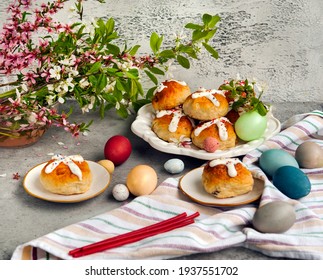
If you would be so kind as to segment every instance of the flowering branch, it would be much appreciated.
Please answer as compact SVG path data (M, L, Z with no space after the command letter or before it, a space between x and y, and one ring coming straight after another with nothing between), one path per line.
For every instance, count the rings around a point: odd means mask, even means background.
M131 107L136 111L143 105L150 102L158 83L158 76L165 76L172 61L177 61L179 65L185 68L190 68L190 59L197 59L203 47L213 58L218 59L218 54L209 43L216 33L216 25L220 19L219 15L212 16L207 14L203 15L201 24L188 23L185 27L193 32L189 42L184 42L183 38L177 37L172 48L162 49L163 36L153 33L150 38L151 54L137 56L140 45L120 47L113 42L120 37L115 29L115 22L112 17L106 21L99 19L89 25L79 22L71 24L64 24L53 20L53 15L63 8L63 4L69 0L55 0L34 9L32 14L29 11L33 0L17 0L8 6L8 12L11 16L7 23L3 26L0 42L0 73L7 75L15 75L15 80L9 85L17 87L0 94L0 113L13 113L18 107L20 112L25 111L30 113L20 117L30 119L30 114L46 115L49 125L54 123L67 129L76 135L81 131L88 129L88 125L69 124L66 119L68 115L60 115L49 110L55 103L63 103L70 98L75 99L83 112L98 109L102 118L107 110L114 108L120 116L126 118L131 112ZM154 85L146 93L141 85L142 74L146 74ZM81 0L75 0L75 6L77 15L82 21L84 11ZM48 116L53 113L52 117Z

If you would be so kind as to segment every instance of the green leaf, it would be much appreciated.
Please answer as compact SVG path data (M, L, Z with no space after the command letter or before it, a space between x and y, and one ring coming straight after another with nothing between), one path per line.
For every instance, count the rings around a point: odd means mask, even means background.
M220 89L223 90L232 90L232 87L230 85L224 84L220 86Z
M164 71L163 71L160 69L156 67L151 67L150 70L152 73L159 75L164 75L165 74Z
M155 52L155 55L158 51L158 45L159 37L157 33L153 32L151 35L150 40L150 46L154 54Z
M143 96L144 94L144 93L141 83L137 80L133 80L136 84L138 92L139 92L139 94Z
M108 20L107 21L105 25L107 34L108 33L109 34L113 32L114 31L115 23L114 19L113 18L111 18Z
M125 91L124 87L120 80L121 79L116 79L115 93L116 92L117 94L117 91L121 92ZM117 99L119 100L118 97Z
M192 35L192 39L193 41L197 41L202 39L206 37L207 36L209 32L207 31L205 31L195 30Z
M105 110L106 111L107 111L115 107L115 104L111 103L107 103L109 104L106 104L104 108Z
M93 75L91 75L88 77L89 81L93 87L96 87L97 81L96 77Z
M202 43L205 48L211 55L213 57L216 59L220 58L219 57L218 52L211 46L206 43Z
M119 55L120 53L120 48L118 46L111 44L106 44L106 47L110 52L111 53L115 55Z
M105 114L105 108L104 103L103 101L100 105L99 111L101 119L103 119Z
M208 41L209 40L214 36L217 30L218 29L215 29L208 31L207 35L204 37L204 40Z
M146 104L150 103L151 101L147 99L142 99L138 100L132 103L133 109L134 107L135 112L138 112L139 109Z
M185 25L185 28L197 30L202 30L203 28L203 26L197 24L189 23Z
M202 17L203 23L206 25L208 25L211 20L212 20L212 16L208 14L204 14Z
M261 101L258 103L258 104L257 108L258 112L261 116L265 116L267 113L267 109Z
M134 46L133 46L129 52L129 54L133 56L134 55L135 55L140 47L140 45L136 45Z
M177 55L177 60L180 65L185 68L188 69L190 68L190 63L188 59L181 55Z
M145 70L145 72L152 82L156 85L158 84L158 80L155 75L154 75L150 72L147 70Z
M174 58L176 57L173 51L171 50L162 50L164 51L160 52L159 57L170 58Z
M131 82L130 93L130 97L131 99L136 97L137 95L138 97L138 90L136 82L134 81L137 81L132 79Z
M138 79L138 73L137 69L130 69L129 71L125 72L126 76L131 79Z
M121 104L120 103L120 107L117 111L117 114L121 117L125 119L126 118L128 117L128 112L125 106Z
M101 62L97 61L99 62L96 62L92 65L90 69L87 73L88 74L92 74L98 72L102 65Z
M216 15L212 16L212 18L210 22L209 20L208 27L210 28L214 28L214 27L221 19L219 15Z
M150 46L152 50L155 53L153 54L157 54L158 53L161 46L163 40L163 36L159 37L157 33L153 32L150 38Z
M157 89L157 86L151 88L147 91L146 98L150 100L153 98L155 90Z
M99 94L106 86L108 81L107 80L107 76L105 74L101 73L98 78L97 81L96 93Z
M195 59L197 59L198 58L196 52L192 46L181 45L179 48L179 51L187 54L191 57Z

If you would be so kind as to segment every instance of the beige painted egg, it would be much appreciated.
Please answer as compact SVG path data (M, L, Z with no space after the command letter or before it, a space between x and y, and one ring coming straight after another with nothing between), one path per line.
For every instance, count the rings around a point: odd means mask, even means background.
M151 167L147 165L137 165L128 173L127 177L126 184L131 194L135 196L147 195L153 192L157 186L158 179L156 171Z
M114 171L115 167L113 162L109 160L101 160L97 162L99 163L98 164L102 165L109 173L110 174L112 174Z
M253 225L255 229L261 232L266 233L281 233L287 231L291 227L292 227L296 220L296 214L293 205L287 202L283 201L273 201L275 202L270 202L264 205L257 209L253 218Z
M295 157L301 167L310 169L323 167L323 150L317 143L309 141L305 141L307 142L304 142L298 146L295 152Z

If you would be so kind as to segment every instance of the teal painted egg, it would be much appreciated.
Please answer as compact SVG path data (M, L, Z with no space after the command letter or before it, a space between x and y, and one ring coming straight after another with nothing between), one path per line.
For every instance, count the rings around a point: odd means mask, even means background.
M277 149L271 149L262 153L262 154L259 159L259 164L261 168L267 175L272 176L275 172L279 168L283 166L293 166L299 169L299 165L295 158L287 152L283 150Z
M273 201L275 202L270 202L258 208L253 218L253 225L255 229L261 232L266 233L281 233L286 231L295 223L296 219L296 214L293 206L287 202L281 201Z
M292 199L298 199L308 195L311 189L311 183L308 177L301 169L291 166L283 166L276 170L273 176L273 182L274 186L287 196Z

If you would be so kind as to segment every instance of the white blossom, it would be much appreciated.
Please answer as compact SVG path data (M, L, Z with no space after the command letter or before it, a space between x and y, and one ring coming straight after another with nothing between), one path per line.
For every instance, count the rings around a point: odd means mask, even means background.
M36 113L33 112L32 111L28 117L28 121L31 125L32 124L36 123L37 119L35 118L37 117Z
M61 76L61 67L56 65L54 66L53 67L53 68L49 70L50 76L50 77L55 79L60 80Z
M82 78L84 79L80 80L79 84L82 89L84 89L90 85L90 84L86 78Z
M63 97L59 97L58 100L59 103L62 104L65 102L64 98Z

